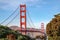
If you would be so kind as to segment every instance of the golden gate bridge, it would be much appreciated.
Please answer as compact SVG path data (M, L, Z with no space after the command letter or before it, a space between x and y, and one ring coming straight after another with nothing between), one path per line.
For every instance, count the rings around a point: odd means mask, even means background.
M42 34L46 35L44 31L44 23L41 23L41 30L27 30L27 16L26 13L28 14L30 20L32 25L35 27L35 26L30 16L29 13L26 12L26 8L27 8L25 4L22 5L22 4L20 5L20 13L18 13L13 17L13 19L10 20L6 25L6 26L9 25L17 16L20 15L20 22L19 23L20 23L20 32L25 35L27 34L27 32L38 32L38 33L42 33ZM2 24L5 23L11 16L14 15L16 11L19 9L19 7L16 8L16 10L13 13L2 22L0 24ZM28 10L27 10L28 11ZM30 23L29 23L30 24ZM31 26L31 25L30 25Z

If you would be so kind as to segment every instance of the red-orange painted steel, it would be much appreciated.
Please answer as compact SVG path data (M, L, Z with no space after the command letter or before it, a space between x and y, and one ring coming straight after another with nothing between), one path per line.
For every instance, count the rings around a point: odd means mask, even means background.
M24 28L26 30L26 5L24 4L25 5L20 5L20 28L22 34L22 28ZM26 35L26 31L25 32Z
M44 32L44 23L41 23L41 32Z

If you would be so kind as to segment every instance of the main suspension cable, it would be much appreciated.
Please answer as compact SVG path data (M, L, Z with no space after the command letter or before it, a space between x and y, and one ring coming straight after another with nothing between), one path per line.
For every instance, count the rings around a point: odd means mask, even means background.
M20 7L17 7L15 11L8 17L6 19L0 23L1 24L2 24L8 20L11 16L15 14L15 13L18 9Z

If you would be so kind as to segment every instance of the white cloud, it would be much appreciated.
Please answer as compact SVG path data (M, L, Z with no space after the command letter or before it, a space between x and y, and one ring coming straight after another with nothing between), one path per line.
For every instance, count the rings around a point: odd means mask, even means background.
M0 0L0 8L5 9L10 9L8 8L13 9L14 9L20 5L21 4L26 4L30 6L33 5L38 4L36 3L40 0Z
M21 3L32 2L30 3L35 2L40 1L38 0L20 0Z
M36 6L37 5L37 7L40 7L41 5L40 5L42 3L43 4L47 2L44 2L43 0L0 0L0 7L2 7L2 9L9 9L10 8L10 9L14 9L19 6L20 4L27 4L28 6ZM41 3L39 4L39 3ZM2 6L2 5L4 5Z

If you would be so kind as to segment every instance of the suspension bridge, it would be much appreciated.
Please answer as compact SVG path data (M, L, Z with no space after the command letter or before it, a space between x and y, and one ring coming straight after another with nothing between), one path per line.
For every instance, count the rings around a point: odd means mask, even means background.
M21 34L22 33L24 35L30 35L28 36L34 35L32 37L36 35L38 36L44 34L42 35L46 35L44 31L44 23L41 23L41 30L39 30L27 29L27 19L28 19L27 16L29 17L30 21L29 23L29 20L28 23L30 26L31 28L32 26L31 25L32 24L34 26L35 28L35 26L29 14L29 12L27 13L28 10L25 9L27 8L25 4L23 6L21 3L20 8L20 13L16 13L16 14L6 25L6 26L10 24L14 19L15 21L15 19L19 14L20 16L20 23L19 21L20 25L19 28L20 26L19 30ZM0 23L1 24L5 23L8 19L9 21L10 16L11 18L19 8L18 6L15 11L3 21ZM30 25L30 23L31 22L32 23Z

